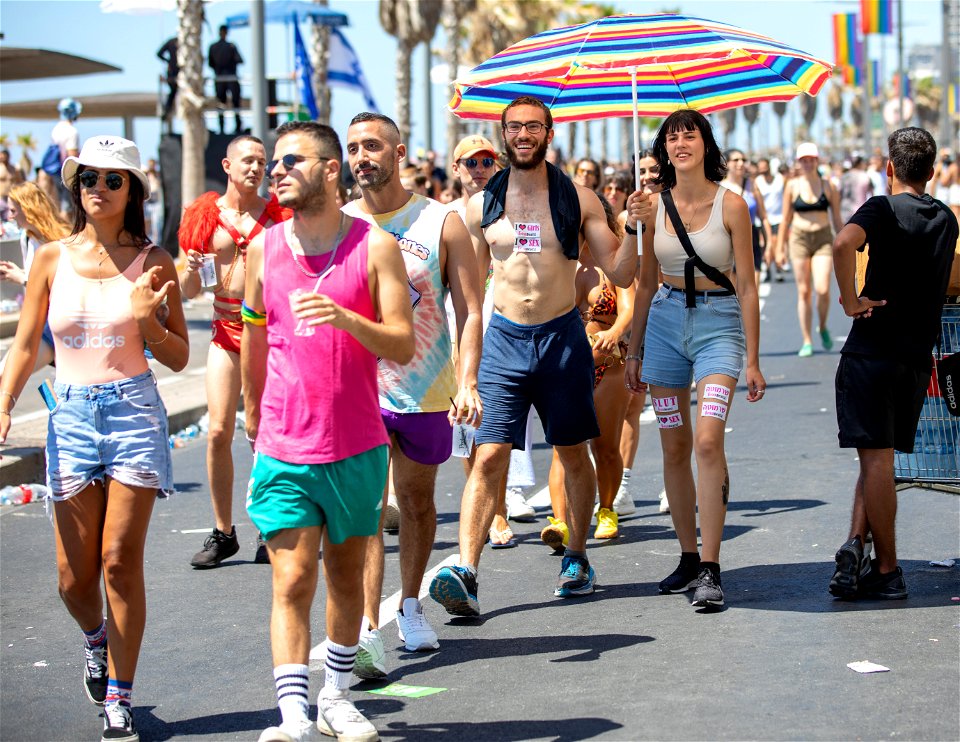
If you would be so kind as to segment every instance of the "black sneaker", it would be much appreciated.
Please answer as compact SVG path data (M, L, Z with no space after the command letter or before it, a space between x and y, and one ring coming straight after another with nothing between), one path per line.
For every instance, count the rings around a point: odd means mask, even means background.
M213 568L219 566L222 561L236 554L239 550L239 544L236 535L234 526L229 535L214 528L211 535L204 541L204 548L193 557L190 563L194 568L201 569Z
M477 577L468 570L459 566L451 566L441 568L430 583L429 593L432 598L443 606L448 613L455 616L476 617L480 615L477 594Z
M703 566L699 571L692 605L696 607L719 607L724 605L724 599L721 584L720 576L708 568Z
M668 594L685 592L696 585L699 572L700 559L698 555L690 555L682 554L678 567L666 578L659 583L659 593Z
M855 536L842 545L835 556L836 570L829 584L828 591L835 597L848 600L856 598L858 594L858 586L863 570L864 557L862 543L859 536ZM865 572L869 572L869 561Z
M263 539L262 534L258 532L256 544L256 550L254 559L254 563L259 564L270 564L269 554L267 548L266 543Z
M104 710L104 730L102 735L101 742L139 742L139 735L135 728L130 707L125 703L120 702L107 705Z
M900 565L893 571L885 574L880 573L875 561L872 564L871 573L862 579L859 586L859 596L865 598L895 600L908 598L908 593Z
M85 662L84 667L84 689L90 701L97 706L103 706L106 697L108 678L107 654L108 652L107 643L100 647L89 647L84 645Z

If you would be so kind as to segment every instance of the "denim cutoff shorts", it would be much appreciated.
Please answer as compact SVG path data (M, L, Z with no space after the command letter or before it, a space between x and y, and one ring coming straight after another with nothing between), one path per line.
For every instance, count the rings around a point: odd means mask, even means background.
M106 476L128 486L161 490L168 495L173 493L172 461L168 441L167 413L158 392L156 378L151 370L137 376L118 381L86 386L54 382L57 403L49 415L47 444L47 482L54 500L65 500L77 494L94 481L104 482Z
M664 284L652 299L646 327L641 380L646 383L669 388L684 388L712 374L723 374L737 380L742 370L746 346L740 305L736 295L720 296L701 291L697 292L696 307L687 309L684 290Z

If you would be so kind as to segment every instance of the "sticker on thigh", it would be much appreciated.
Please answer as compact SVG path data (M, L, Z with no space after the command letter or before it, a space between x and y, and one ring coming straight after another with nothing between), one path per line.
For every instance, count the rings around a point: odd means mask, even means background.
M705 400L702 402L700 416L703 417L711 417L716 418L722 421L726 420L728 412L728 405L721 402L709 401Z
M670 396L668 397L654 397L652 402L657 419L659 428L664 429L677 428L683 426L683 420L679 410L678 396Z

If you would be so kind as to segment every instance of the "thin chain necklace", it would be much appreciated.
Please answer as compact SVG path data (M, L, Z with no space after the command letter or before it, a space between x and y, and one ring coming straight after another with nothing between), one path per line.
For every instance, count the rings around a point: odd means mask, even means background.
M692 228L692 225L699 210L712 198L712 193L705 198L705 199L698 203L689 217L689 220L683 220L681 215L681 220L683 223L686 230L690 232Z
M341 211L339 222L339 226L338 230L328 263L321 271L314 273L310 272L300 264L297 253L291 249L295 265L301 273L310 278L320 278L331 266L336 256L343 235L344 215ZM292 225L291 232L293 232Z

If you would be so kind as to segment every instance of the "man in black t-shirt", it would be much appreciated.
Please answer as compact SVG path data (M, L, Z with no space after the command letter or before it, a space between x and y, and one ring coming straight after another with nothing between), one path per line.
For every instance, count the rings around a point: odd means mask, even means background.
M243 63L242 57L234 44L226 40L228 28L222 24L219 28L219 40L210 46L208 52L208 64L213 70L216 77L215 86L216 97L222 104L226 104L228 93L231 100L231 106L235 112L236 134L242 131L240 115L238 111L241 100L240 87L239 82L236 78L238 65ZM219 115L220 134L224 133L225 123L222 111Z
M861 473L856 486L849 539L836 554L836 570L828 588L832 595L843 599L864 598L906 599L907 589L896 557L895 522L897 502L894 478L894 449L910 454L931 373L931 352L939 335L941 313L958 236L957 220L945 205L924 193L926 182L931 178L937 150L933 137L923 129L912 127L897 130L888 138L889 158L886 171L893 195L872 197L857 210L833 242L835 270L845 312L854 319L835 378L840 447L858 450ZM855 253L869 243L869 258L863 290L858 297L855 285ZM871 533L877 556L871 563L864 555L864 544Z
M170 89L164 105L162 117L166 125L167 132L171 132L171 123L170 119L178 87L178 75L179 71L178 54L178 38L174 36L167 40L157 53L157 57L167 63L166 81Z

